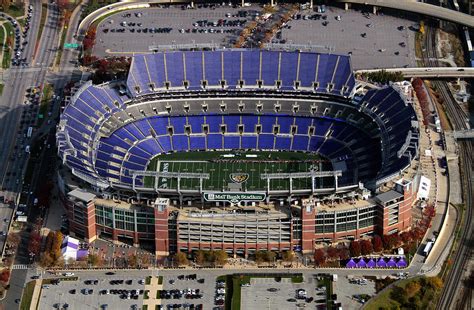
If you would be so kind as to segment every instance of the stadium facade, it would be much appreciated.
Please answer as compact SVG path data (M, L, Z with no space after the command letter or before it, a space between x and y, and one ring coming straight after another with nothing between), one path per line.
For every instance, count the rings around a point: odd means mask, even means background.
M359 92L348 56L315 53L254 50L167 52L133 56L127 81L95 85L87 83L79 88L63 111L57 133L58 153L68 170L60 178L64 201L68 210L71 232L90 241L102 237L134 243L151 242L159 256L180 250L221 249L245 255L260 249L277 250L300 249L305 252L313 251L315 242L345 240L372 234L385 234L409 228L411 224L411 208L415 195L413 181L399 178L418 155L418 124L414 109L397 87L390 86ZM384 186L397 179L391 190L387 191Z

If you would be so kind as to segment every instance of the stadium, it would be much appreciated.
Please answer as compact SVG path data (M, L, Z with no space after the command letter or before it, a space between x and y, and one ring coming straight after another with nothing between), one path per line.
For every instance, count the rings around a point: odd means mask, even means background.
M349 56L311 52L238 49L208 51L174 51L134 55L126 81L114 81L100 85L86 83L78 89L62 113L57 132L58 153L73 179L63 175L61 180L72 233L89 241L99 237L136 245L150 243L158 255L166 255L171 252L204 249L223 249L231 253L247 255L260 249L313 251L316 242L348 240L377 233L388 233L405 229L411 225L411 206L416 195L412 181L399 178L418 155L418 123L414 108L397 86L367 89L355 80ZM396 181L390 190L383 189L390 181Z

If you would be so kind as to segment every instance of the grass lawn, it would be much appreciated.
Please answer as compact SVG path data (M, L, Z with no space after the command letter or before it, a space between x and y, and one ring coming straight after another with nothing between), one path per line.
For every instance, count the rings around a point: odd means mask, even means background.
M4 12L11 16L16 18L17 17L23 16L25 12L24 11L24 4L18 5L13 5L13 4Z
M159 276L158 279L158 283L159 285L163 284L163 276Z
M35 281L32 281L27 283L23 291L22 297L21 299L20 310L29 310L31 305L33 292L35 285Z
M47 4L43 3L42 5L40 22L39 29L37 35L36 45L38 46L40 41L41 36L43 31L46 20L47 14Z
M147 276L145 280L145 284L148 285L150 285L151 281L151 276Z
M11 56L13 46L8 46L7 43L8 38L10 38L11 43L14 44L14 29L11 23L7 22L3 24L3 28L5 29L5 31L1 31L3 37L4 35L8 36L5 40L5 44L6 45L2 46L3 50L2 69L3 67L5 69L10 67L10 66L12 55ZM0 42L3 42L3 38L1 38Z
M56 56L55 63L55 65L60 65L60 63L64 47L64 45L67 33L67 29L66 29L63 27L61 34L60 42L58 52Z
M391 288L384 291L368 301L369 302L365 305L364 309L369 310L377 310L381 307L388 309L396 308L400 307L400 304L396 301L392 300L390 296L393 290L393 285ZM403 288L411 281L419 279L421 277L417 277L412 279L407 279L399 281L396 285Z
M63 281L76 281L80 278L76 277L63 277L61 278L57 278L58 280ZM42 284L51 284L54 282L52 281L57 279L44 279L43 279L42 282Z
M39 118L38 127L41 127L42 123L47 116L48 107L51 101L52 96L54 91L53 86L50 84L44 84L44 86L42 92L41 100L38 115L42 115L42 118Z

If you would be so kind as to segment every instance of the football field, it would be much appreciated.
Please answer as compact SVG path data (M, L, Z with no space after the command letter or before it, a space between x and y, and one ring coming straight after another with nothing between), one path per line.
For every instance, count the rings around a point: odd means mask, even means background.
M148 171L192 173L209 174L209 179L203 180L203 190L214 191L265 191L268 182L260 177L262 173L287 173L304 172L314 170L331 170L331 164L315 154L291 152L254 152L250 153L232 152L193 152L191 153L177 153L161 155L153 159L148 166ZM199 190L199 178L181 178L180 190ZM158 189L177 189L177 179L158 177ZM289 190L289 179L274 179L270 181L270 190ZM311 189L311 178L293 179L293 189ZM156 177L145 177L145 187L153 187Z

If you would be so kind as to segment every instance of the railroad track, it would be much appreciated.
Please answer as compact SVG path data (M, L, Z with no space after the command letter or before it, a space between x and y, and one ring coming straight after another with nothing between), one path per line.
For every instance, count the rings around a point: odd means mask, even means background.
M473 142L469 140L464 141L458 141L459 151L459 158L461 166L461 176L463 187L464 200L466 208L461 225L461 235L459 241L457 250L453 259L452 269L447 276L442 293L437 305L437 309L460 309L464 308L465 295L460 300L460 302L456 303L456 296L459 291L458 288L461 282L465 266L471 255L470 245L472 232L473 180L472 170L474 149ZM468 115L455 100L446 82L442 81L432 81L432 83L440 93L444 100L446 111L450 119L453 130L459 130L468 129ZM432 27L426 26L426 31L425 50L423 54L423 61L425 66L439 66L437 59L435 33ZM470 298L469 290L466 297Z

